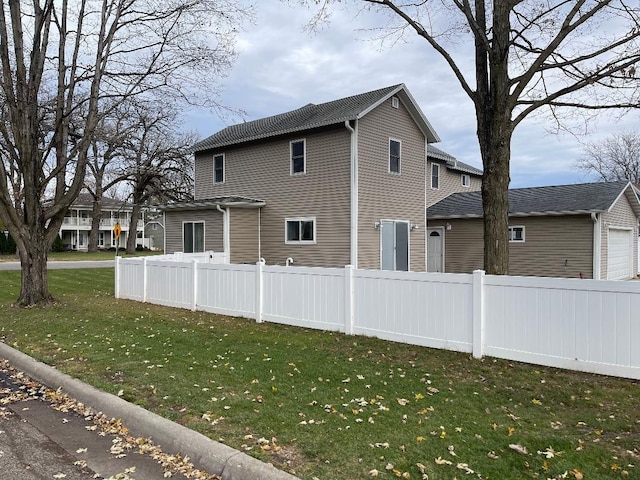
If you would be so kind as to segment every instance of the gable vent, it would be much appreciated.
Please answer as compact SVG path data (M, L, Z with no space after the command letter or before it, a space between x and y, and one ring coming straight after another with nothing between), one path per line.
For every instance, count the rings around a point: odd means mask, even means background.
M398 97L394 96L391 99L391 103L393 108L399 108L399 101Z

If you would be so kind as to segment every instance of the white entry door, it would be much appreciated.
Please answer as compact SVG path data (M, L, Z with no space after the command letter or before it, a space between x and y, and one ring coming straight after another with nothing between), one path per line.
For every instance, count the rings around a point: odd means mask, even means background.
M381 270L390 270L409 271L409 222L385 220L380 222L381 248Z
M441 226L436 228L431 228L427 229L427 272L443 272L443 244L444 230Z

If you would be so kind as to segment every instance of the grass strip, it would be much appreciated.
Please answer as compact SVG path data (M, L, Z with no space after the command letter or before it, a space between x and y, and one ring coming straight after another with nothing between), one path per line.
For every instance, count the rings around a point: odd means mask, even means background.
M96 387L112 393L306 479L410 478L431 480L461 478L508 479L616 479L640 477L640 382L489 359L475 360L468 355L334 333L270 324L259 324L249 320L113 299L113 269L50 270L50 286L59 303L51 308L16 309L10 306L18 294L21 272L0 272L1 333L5 342Z

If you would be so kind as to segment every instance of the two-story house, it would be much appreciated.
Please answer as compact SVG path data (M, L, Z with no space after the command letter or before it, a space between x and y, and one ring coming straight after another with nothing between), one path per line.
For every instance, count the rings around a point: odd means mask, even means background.
M479 172L429 145L439 141L439 137L405 86L401 84L321 104L309 104L293 111L225 128L195 145L195 192L193 202L164 205L165 248L168 253L212 250L226 253L228 261L235 263L253 263L263 258L270 264L291 264L308 266L339 267L350 264L359 268L422 271L426 270L426 207L452 192L450 183L457 181L461 189L475 188Z
M88 250L88 240L92 222L91 215L94 199L89 193L84 192L79 194L65 215L59 234L66 249L84 251ZM120 200L108 197L102 197L102 212L98 237L98 247L104 249L117 246L113 227L119 222L121 233L118 242L119 247L126 247L126 240L129 233L132 205ZM136 236L143 235L144 222L143 218L144 212L138 220ZM139 243L145 242L143 238Z

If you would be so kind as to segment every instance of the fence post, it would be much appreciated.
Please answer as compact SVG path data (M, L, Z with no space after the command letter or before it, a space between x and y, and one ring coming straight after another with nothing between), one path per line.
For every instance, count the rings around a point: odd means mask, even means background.
M353 335L354 327L353 297L353 275L354 269L353 265L345 265L344 286L344 300L345 334L349 335Z
M472 294L473 298L472 302L473 320L473 327L472 350L474 358L482 358L484 353L484 301L483 297L484 291L483 287L485 271L483 270L473 270L472 285Z
M195 258L192 262L193 288L192 301L192 305L191 310L196 312L197 304L198 281L198 267L197 269L198 262Z
M256 292L255 303L255 318L257 323L262 323L263 303L263 268L266 262L261 258L256 264L256 284L255 288Z
M143 258L143 289L142 300L144 304L147 300L148 281L147 262L147 257Z
M120 298L120 263L121 257L116 255L115 260L115 297L116 299Z

